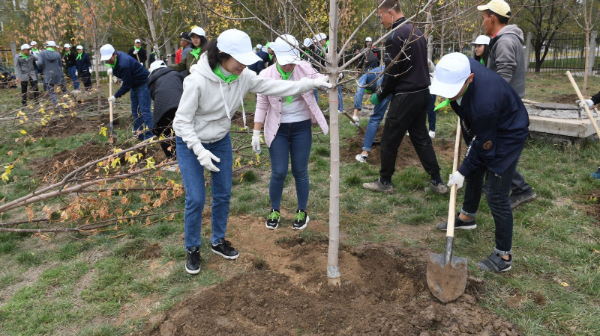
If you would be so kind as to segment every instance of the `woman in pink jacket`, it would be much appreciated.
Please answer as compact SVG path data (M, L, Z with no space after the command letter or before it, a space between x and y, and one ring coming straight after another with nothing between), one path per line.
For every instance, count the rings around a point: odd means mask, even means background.
M298 205L292 228L298 230L305 229L310 219L306 212L309 190L308 164L312 141L312 134L311 127L312 123L318 123L324 133L328 134L328 126L322 112L318 106L313 92L283 98L258 94L252 143L252 147L256 153L260 153L260 129L264 127L264 137L270 153L272 172L269 189L269 194L271 201L271 211L265 225L269 230L278 228L280 221L280 205L284 182L288 172L288 163L291 157L292 173L295 179ZM281 80L298 81L304 77L313 78L324 77L316 72L310 64L301 60L296 39L290 35L284 35L269 46L274 50L277 62L261 72L259 76Z

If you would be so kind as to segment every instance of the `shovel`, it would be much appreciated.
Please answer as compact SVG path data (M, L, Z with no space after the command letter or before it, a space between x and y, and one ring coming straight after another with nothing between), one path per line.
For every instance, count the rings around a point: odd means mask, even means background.
M434 296L444 303L452 301L456 299L464 293L467 281L467 259L453 256L453 241L456 210L457 184L451 187L447 227L445 251L443 255L432 253L431 252L427 267L427 283L430 290ZM459 119L457 127L454 155L453 167L452 171L455 172L458 168L459 158L462 139L462 131Z
M117 134L113 126L113 103L111 100L109 103L109 125L108 129L109 135L109 141L112 145L116 142ZM112 78L113 74L109 74L109 94L112 98L113 92L112 85L113 83Z
M568 77L581 103L585 101L570 71L567 71L566 74ZM599 138L600 138L600 130L587 105L587 104L583 103L584 108Z

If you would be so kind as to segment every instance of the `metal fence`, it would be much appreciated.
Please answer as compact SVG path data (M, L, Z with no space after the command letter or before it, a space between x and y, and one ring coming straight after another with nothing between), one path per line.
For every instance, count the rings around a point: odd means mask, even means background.
M540 58L548 46L548 51L544 60L539 67L539 72L559 72L570 71L574 73L583 73L585 69L586 36L582 33L575 34L563 33L555 35L550 44L544 44L540 52ZM595 74L598 70L598 61L599 51L597 47L599 41L595 32L593 32L590 39L590 74ZM529 62L528 72L532 72L536 71L536 61L535 51L533 47L532 35L528 33L527 38L526 58Z

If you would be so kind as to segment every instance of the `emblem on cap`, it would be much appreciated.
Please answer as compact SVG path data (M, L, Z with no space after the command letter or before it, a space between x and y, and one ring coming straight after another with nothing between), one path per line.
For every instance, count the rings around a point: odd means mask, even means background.
M484 149L487 150L491 149L492 145L492 141L490 140L486 142L485 142L483 146Z

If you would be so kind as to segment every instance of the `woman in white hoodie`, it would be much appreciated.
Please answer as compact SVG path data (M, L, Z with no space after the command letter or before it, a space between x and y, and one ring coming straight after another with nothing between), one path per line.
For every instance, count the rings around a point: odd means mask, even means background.
M211 215L212 233L211 239L212 252L228 259L235 259L240 255L225 238L231 194L233 155L229 132L233 115L241 104L245 123L245 113L243 107L243 98L249 92L281 97L309 92L319 87L332 87L327 81L327 77L315 79L304 78L295 82L285 82L259 77L245 67L259 61L252 49L251 41L247 33L234 29L229 29L208 44L198 63L191 67L189 76L184 80L183 87L184 91L173 124L173 128L177 136L177 156L186 192L185 205L185 246L187 253L186 271L192 275L200 272L200 255L202 214L205 201L204 167L211 171L211 186L213 198Z

